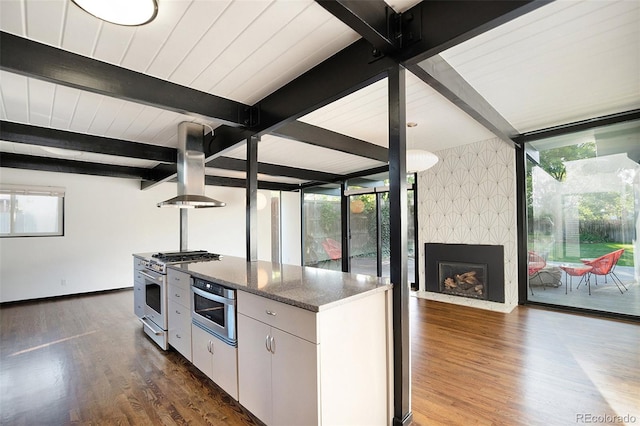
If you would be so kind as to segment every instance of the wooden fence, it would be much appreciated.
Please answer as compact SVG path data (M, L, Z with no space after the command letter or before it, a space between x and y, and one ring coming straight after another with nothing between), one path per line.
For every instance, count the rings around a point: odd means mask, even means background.
M636 233L635 224L631 221L609 220L594 220L590 221L580 221L579 227L580 237L581 241L594 239L594 242L602 242L631 243L637 238Z

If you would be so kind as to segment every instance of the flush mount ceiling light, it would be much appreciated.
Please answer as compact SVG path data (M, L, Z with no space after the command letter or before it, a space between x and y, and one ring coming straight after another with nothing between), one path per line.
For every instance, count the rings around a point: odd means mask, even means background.
M64 157L75 157L82 156L83 152L75 150L66 149L54 147L42 146L40 148L45 151L51 154Z
M428 151L424 150L407 150L407 158L406 165L407 173L414 173L426 170L435 165L439 161L438 157L434 154Z
M408 149L406 152L406 169L407 173L417 173L428 169L435 165L440 159L434 154L428 151L420 149ZM417 127L418 123L414 122L407 122L407 128L413 128Z
M120 25L131 26L143 25L150 22L156 17L158 7L157 0L70 0L75 4L90 14L102 20Z

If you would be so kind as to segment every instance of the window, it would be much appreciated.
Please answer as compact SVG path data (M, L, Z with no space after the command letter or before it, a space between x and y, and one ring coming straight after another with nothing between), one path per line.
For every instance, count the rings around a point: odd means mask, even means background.
M340 187L336 185L328 185L312 189L306 189L304 196L304 219L303 227L305 236L303 240L303 253L304 265L317 267L326 269L341 270L341 210Z
M375 175L350 179L346 182L347 188L343 195L348 198L348 224L349 230L348 264L349 272L384 277L390 277L390 254L389 185L388 172ZM342 221L347 219L342 217L340 188L336 183L305 189L303 205L303 228L305 232L303 243L304 265L327 269L342 270L343 241L342 236ZM410 173L407 177L407 228L408 260L407 277L413 288L417 289L416 265L415 198L415 175Z
M0 237L49 236L64 236L63 218L64 208L64 189L55 187L43 187L12 185L0 185Z

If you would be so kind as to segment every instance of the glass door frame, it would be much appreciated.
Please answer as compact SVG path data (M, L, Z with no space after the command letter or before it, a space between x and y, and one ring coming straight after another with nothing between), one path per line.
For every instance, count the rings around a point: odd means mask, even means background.
M517 218L518 276L518 288L519 304L537 305L555 309L621 319L630 319L637 321L639 317L620 313L559 304L551 304L533 300L529 298L528 250L529 239L528 230L527 203L527 161L536 161L535 155L531 156L529 143L542 139L567 135L614 124L635 121L640 119L640 114L639 110L635 110L599 117L581 122L569 123L564 125L536 131L520 135L514 139L515 146Z
M343 272L351 272L351 239L350 212L349 207L352 196L374 194L375 198L376 224L376 276L383 277L382 232L381 200L384 193L389 193L389 186L379 186L377 187L346 190L346 180L342 192L343 206L347 206L343 210L342 223L347 226L343 230ZM419 290L419 270L418 259L420 258L419 253L418 223L417 225L418 211L417 192L418 188L417 181L417 174L412 174L414 183L407 184L407 192L413 192L413 240L415 254L414 257L414 273L412 285L412 289Z

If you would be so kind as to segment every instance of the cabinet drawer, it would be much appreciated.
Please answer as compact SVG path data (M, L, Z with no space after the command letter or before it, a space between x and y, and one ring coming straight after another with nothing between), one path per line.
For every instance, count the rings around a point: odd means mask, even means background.
M170 286L175 285L189 290L191 283L191 278L189 274L173 269L169 268L167 272L167 281Z
M314 343L319 343L319 340L316 329L316 313L266 298L242 291L237 291L237 311L245 315L294 335Z
M176 327L183 328L191 329L191 313L190 309L186 307L181 304L174 301L169 301L169 319Z
M169 302L174 301L186 307L190 307L190 287L185 288L181 286L169 284L168 289L168 298Z
M191 360L191 314L189 310L180 304L173 302L169 302L169 319L168 342L187 359Z

